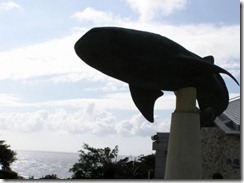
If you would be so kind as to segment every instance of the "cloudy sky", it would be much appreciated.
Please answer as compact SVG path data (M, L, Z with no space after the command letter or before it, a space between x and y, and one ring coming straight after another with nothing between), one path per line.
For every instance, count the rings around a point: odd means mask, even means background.
M94 147L112 147L119 145L119 154L130 155L153 154L151 136L159 132L169 132L171 114L175 106L175 96L169 92L156 101L155 108L155 123L148 123L137 109L129 95L128 85L105 75L86 65L74 52L74 44L84 33L93 27L100 26L116 26L144 30L161 34L179 43L189 50L201 56L214 55L216 64L231 72L240 82L240 1L236 0L113 0L37 0L33 1L25 0L0 0L0 121L0 139L4 139L14 150L36 150L76 152L82 148L82 144L86 143ZM224 76L231 97L240 95L240 88L228 77Z

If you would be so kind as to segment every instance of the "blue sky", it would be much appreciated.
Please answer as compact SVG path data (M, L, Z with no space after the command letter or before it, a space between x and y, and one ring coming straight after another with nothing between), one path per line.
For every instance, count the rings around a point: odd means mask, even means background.
M94 0L38 0L34 1L22 0L0 0L0 7L0 103L0 139L6 140L13 149L77 152L85 142L94 147L110 147L119 146L119 154L132 155L148 154L153 153L151 136L159 132L169 132L171 114L175 105L175 96L169 92L156 101L155 108L155 123L149 123L141 115L130 98L127 84L116 80L101 73L88 66L78 58L73 49L75 42L87 31L93 27L100 26L117 26L144 30L161 34L179 43L189 50L201 56L214 55L215 63L229 71L240 81L240 1L234 0L139 0L106 0L102 1ZM223 76L225 80L230 93L230 97L240 95L240 88L229 77Z

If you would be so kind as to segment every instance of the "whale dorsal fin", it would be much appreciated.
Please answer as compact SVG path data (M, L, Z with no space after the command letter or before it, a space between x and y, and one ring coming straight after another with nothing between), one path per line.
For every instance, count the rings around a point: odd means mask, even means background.
M133 100L135 104L139 110L146 119L151 122L154 122L154 115L153 117L154 111L154 106L156 99L163 95L163 92L160 90L151 90L143 88L133 86L129 84L130 92Z
M203 60L212 64L213 64L217 72L218 71L220 73L224 73L228 75L239 85L239 83L234 76L224 69L215 65L214 64L214 57L210 55L211 56L207 56L202 58Z
M203 57L203 61L204 60L212 64L214 64L214 57L212 56L205 56L207 57Z

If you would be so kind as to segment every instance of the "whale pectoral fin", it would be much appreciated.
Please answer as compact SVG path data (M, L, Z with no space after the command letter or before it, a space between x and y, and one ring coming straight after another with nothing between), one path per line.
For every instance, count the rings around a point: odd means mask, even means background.
M135 104L139 110L146 119L151 122L154 122L154 115L153 117L154 111L154 106L156 99L163 95L163 92L160 90L150 90L143 88L135 87L129 84L129 86L132 98Z
M214 64L214 57L212 56L205 56L207 57L203 57L202 59L212 64Z

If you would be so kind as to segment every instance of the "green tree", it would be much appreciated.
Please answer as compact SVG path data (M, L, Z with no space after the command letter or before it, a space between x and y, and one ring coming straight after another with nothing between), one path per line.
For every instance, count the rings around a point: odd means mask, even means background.
M68 171L73 172L72 178L75 179L144 179L153 178L154 164L155 160L155 156L154 154L146 156L139 156L137 159L129 161L129 157L124 158L117 161L118 151L118 145L113 150L108 147L104 148L93 148L86 144L83 145L84 150L80 150L79 161L73 165L73 167Z
M72 178L77 179L100 179L104 178L106 179L110 178L114 178L115 170L115 163L118 153L118 146L115 146L115 148L111 150L109 147L103 148L95 148L91 147L87 144L83 144L83 150L78 151L80 152L78 163L75 163L71 169L68 171L73 172Z
M5 144L5 142L4 140L0 140L0 166L1 170L0 171L0 178L3 179L16 179L20 178L16 172L12 171L10 167L11 163L13 163L16 159L16 152L10 149L10 145Z
M48 175L43 176L39 179L59 179L56 174L50 174ZM33 179L34 179L34 178L33 177Z
M155 176L153 176L155 161L155 155L153 154L145 156L143 154L134 160L129 161L129 159L127 156L126 158L119 161L117 163L119 171L118 170L119 174L117 176L122 179L151 179Z
M118 171L117 170L116 178L121 179L133 179L137 178L138 171L140 166L139 164L140 163L135 160L133 160L129 161L129 157L127 157L125 158L120 160L116 163L116 167Z
M143 155L138 158L138 161L140 166L140 170L138 174L139 176L139 178L147 179L151 179L154 178L155 162L155 154L150 154L152 155L143 156Z
M14 151L10 149L10 145L5 144L5 141L4 140L0 140L0 165L2 166L2 170L11 170L10 165L12 163L16 160L16 155L18 155Z

